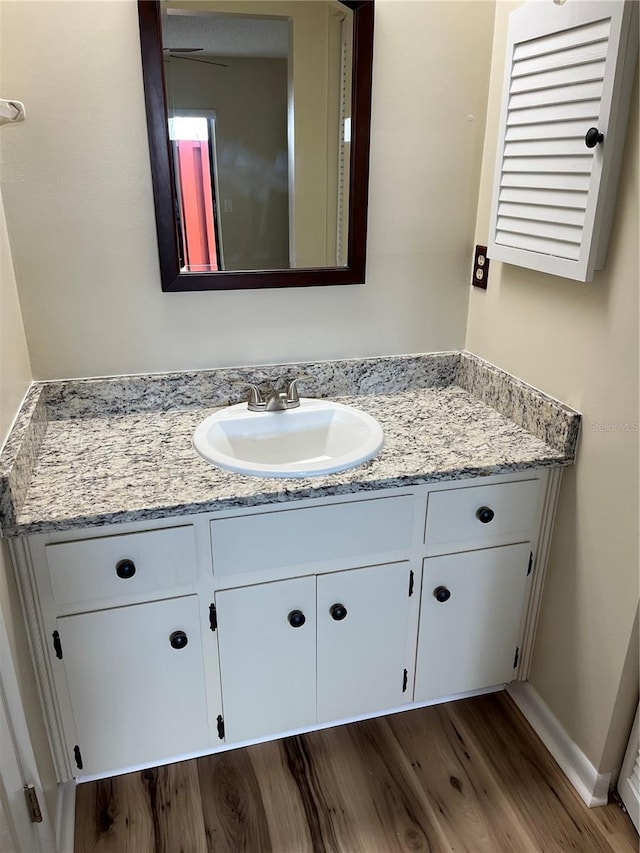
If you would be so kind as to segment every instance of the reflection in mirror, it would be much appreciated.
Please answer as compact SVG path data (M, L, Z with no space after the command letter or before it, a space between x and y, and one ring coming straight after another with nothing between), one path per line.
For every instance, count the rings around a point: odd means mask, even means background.
M234 0L233 14L215 11L230 4L209 0L194 11L172 1L163 6L162 26L165 79L179 218L182 267L185 271L248 270L344 266L346 187L351 112L350 79L352 48L352 11L335 0L285 3L260 0L261 15L255 15L256 3ZM270 14L288 7L291 14L286 18Z
M364 280L373 14L372 0L196 0L168 0L161 4L140 0L139 9L143 66L163 288L170 290L350 283ZM163 111L158 110L158 82L163 85Z

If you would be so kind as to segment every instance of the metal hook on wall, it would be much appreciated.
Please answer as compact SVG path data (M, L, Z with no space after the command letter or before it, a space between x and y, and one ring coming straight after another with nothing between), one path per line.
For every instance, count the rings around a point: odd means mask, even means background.
M21 101L13 100L0 99L0 124L12 123L24 121L26 113L24 105Z

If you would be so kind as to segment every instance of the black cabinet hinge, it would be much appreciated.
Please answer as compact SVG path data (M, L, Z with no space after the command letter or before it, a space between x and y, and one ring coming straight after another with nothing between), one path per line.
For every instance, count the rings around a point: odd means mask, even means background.
M225 729L223 717L222 715L218 715L217 720L217 728L218 736L221 740L225 738Z
M519 647L516 647L513 666L514 670L517 667L519 659Z
M76 765L79 770L83 770L83 763L80 749L78 745L75 745L73 750L75 759Z
M402 693L406 692L407 688L408 676L408 672L406 668L405 668L403 672L403 680Z
M413 594L414 588L414 571L410 569L409 588L408 594L410 598Z
M53 645L57 659L62 659L63 657L62 647L59 632L55 630L52 635L53 641Z
M36 791L33 785L25 785L23 788L31 823L41 823L43 819Z
M217 612L215 603L211 603L209 609L209 617L210 631L215 632L217 628Z
M527 576L531 575L533 564L533 552L530 552L530 555L528 565Z

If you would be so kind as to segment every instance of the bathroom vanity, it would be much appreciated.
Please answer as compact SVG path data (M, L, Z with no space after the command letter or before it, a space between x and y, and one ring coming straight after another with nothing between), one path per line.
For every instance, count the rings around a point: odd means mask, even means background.
M309 397L323 392L375 415L383 425L386 443L377 458L349 471L301 480L260 479L217 470L199 458L189 443L194 427L213 406L236 401L245 380L258 384L283 367L156 377L41 384L34 388L2 457L3 509L55 763L60 780L101 776L295 732L502 687L513 679L527 679L560 471L573 461L579 425L577 413L466 353L295 366L308 377Z

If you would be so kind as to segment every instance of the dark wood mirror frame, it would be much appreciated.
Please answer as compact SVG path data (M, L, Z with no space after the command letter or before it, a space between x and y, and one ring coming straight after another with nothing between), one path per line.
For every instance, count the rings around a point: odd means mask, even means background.
M341 267L302 268L264 271L229 271L202 273L182 273L179 262L178 239L174 212L176 207L171 148L169 141L164 77L160 2L156 0L138 0L142 64L162 289L168 292L359 284L364 283L365 273L373 42L374 0L342 0L343 4L352 9L354 25L351 164L350 175L347 266Z

